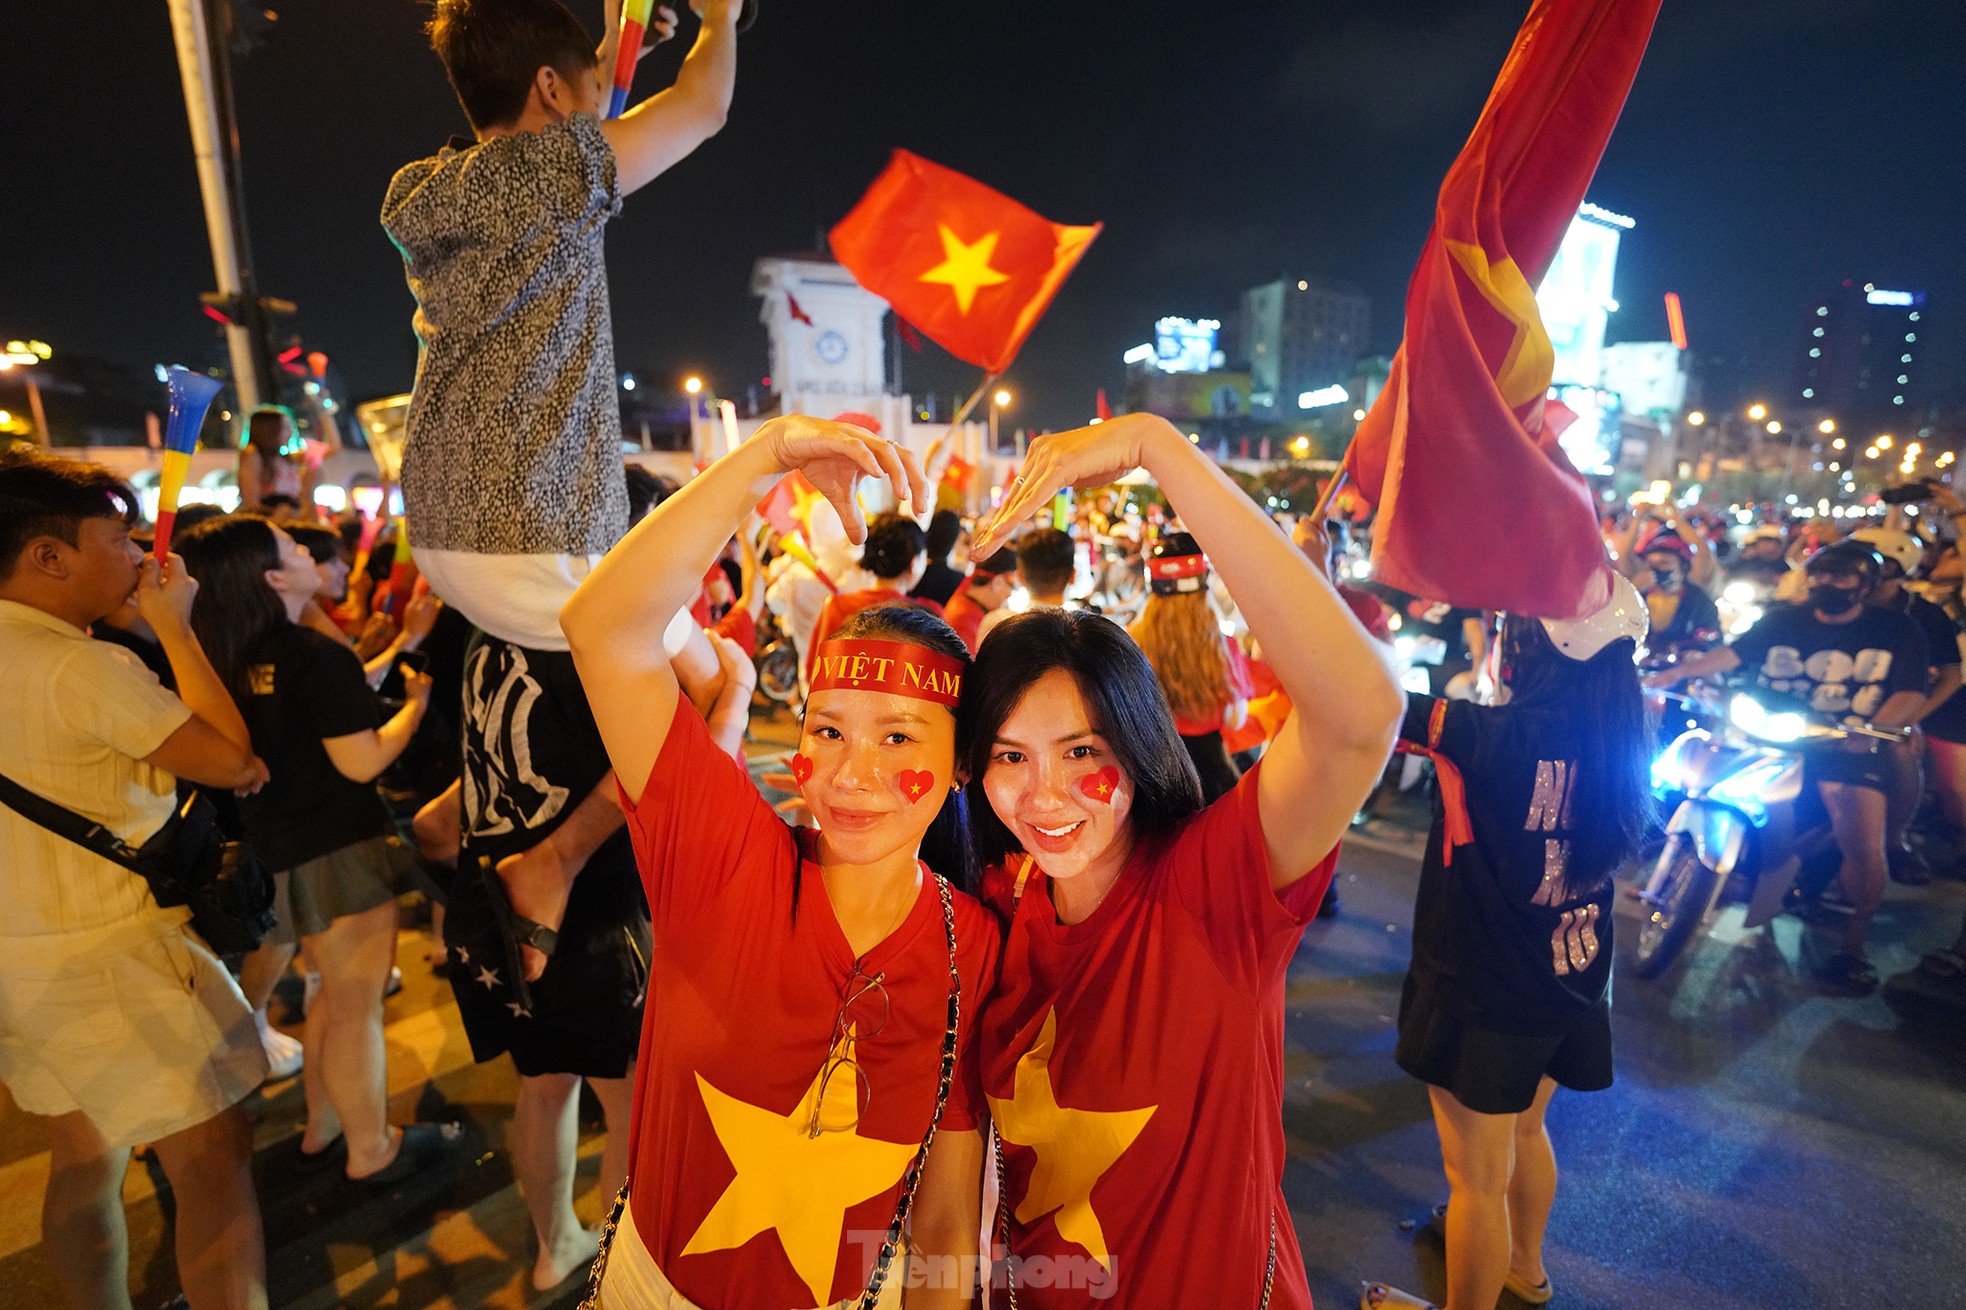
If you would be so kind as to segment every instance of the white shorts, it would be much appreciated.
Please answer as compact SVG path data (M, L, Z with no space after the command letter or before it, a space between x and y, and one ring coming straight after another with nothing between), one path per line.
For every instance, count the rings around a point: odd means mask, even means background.
M48 1117L82 1111L113 1148L160 1140L210 1119L257 1089L267 1073L266 1059L246 1000L228 970L185 925L187 913L181 909L155 911L102 929L0 939L0 1077L22 1109Z
M646 1247L634 1225L631 1205L625 1202L609 1250L602 1283L594 1303L597 1310L701 1310L672 1285ZM896 1251L875 1310L899 1310L907 1267L906 1245ZM822 1310L848 1310L860 1300L859 1296Z
M426 549L412 546L415 563L434 593L487 634L523 648L565 652L570 647L559 625L559 612L581 582L601 560L602 556L561 554L489 555L460 551ZM686 609L674 618L664 636L665 649L671 657L681 650L690 633L691 619Z

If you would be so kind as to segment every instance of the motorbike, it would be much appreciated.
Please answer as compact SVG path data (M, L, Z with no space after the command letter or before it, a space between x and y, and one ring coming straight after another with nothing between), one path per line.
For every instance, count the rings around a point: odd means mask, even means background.
M1696 727L1681 734L1652 764L1652 787L1661 800L1675 805L1650 878L1638 894L1643 903L1635 960L1638 977L1651 980L1665 971L1721 903L1747 903L1746 927L1765 925L1787 906L1804 865L1820 866L1835 851L1828 818L1815 787L1805 785L1804 751L1837 748L1854 737L1901 742L1904 732L1828 723L1797 710L1770 710L1752 695L1738 692L1726 701L1724 715L1713 727Z

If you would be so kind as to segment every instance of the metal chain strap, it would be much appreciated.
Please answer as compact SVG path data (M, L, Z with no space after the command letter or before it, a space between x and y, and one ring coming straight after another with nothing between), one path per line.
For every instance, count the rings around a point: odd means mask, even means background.
M948 951L950 988L935 1107L926 1134L903 1179L903 1191L866 1290L855 1304L857 1310L875 1310L911 1209L940 1120L944 1113L953 1083L960 1025L961 987L954 922L954 907L950 883L936 874ZM604 1226L597 1255L590 1272L588 1291L577 1310L596 1310L609 1253L629 1196L625 1182L614 1202Z

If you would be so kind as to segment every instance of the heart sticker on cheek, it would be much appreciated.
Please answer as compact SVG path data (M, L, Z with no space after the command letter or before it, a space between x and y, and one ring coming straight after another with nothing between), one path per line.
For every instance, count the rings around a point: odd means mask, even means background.
M936 779L930 771L922 770L901 770L894 776L903 793L911 803L918 802L934 792Z
M790 758L791 771L796 783L802 788L812 776L814 771L813 762L801 753L795 753Z
M1107 766L1084 776L1079 781L1079 789L1088 798L1102 804L1111 804L1119 782L1119 772L1115 767Z

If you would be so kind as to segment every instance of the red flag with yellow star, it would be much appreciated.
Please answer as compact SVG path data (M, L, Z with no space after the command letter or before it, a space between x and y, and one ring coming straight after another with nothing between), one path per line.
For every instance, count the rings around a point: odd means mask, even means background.
M957 357L997 374L1007 368L1058 290L1102 227L1057 225L982 183L904 150L899 150L859 203L830 233L832 252L862 286L887 300L897 314Z
M1434 224L1410 285L1406 305L1406 335L1383 391L1359 428L1346 459L1347 472L1379 512L1373 543L1374 574L1396 588L1457 605L1544 617L1573 617L1605 601L1608 574L1591 491L1561 449L1544 409L1555 357L1534 295L1580 205L1630 90L1661 0L1535 0L1470 138L1442 183Z

